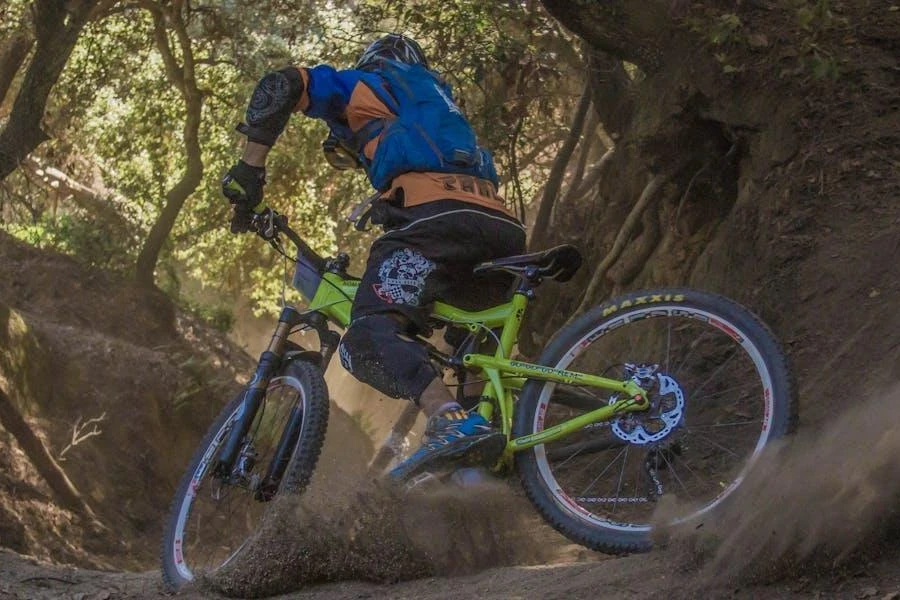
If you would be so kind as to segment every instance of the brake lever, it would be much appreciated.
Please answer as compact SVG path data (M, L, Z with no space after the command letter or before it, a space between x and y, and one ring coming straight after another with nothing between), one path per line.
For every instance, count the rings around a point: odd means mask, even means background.
M274 210L268 208L263 212L253 216L253 222L256 233L266 241L271 241L277 238L278 229L276 225L276 219L278 215Z

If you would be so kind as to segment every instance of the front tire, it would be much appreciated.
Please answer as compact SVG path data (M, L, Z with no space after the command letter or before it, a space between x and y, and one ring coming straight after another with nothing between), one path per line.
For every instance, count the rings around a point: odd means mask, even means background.
M516 466L527 495L545 519L568 538L587 547L612 554L649 550L654 511L661 497L677 500L666 507L670 525L700 520L736 489L767 444L793 431L797 417L797 398L785 355L769 329L747 309L724 297L688 289L661 289L629 294L594 308L557 333L536 362L543 365L620 379L638 377L650 394L651 408L645 412L626 413L606 423L593 423L569 436L516 453ZM616 400L615 395L602 389L531 380L523 387L513 425L513 438L532 434Z
M309 481L321 451L328 421L329 399L321 368L304 361L286 363L271 381L247 437L249 462L245 462L240 478L230 477L227 483L213 476L211 467L241 410L244 392L239 393L220 413L206 434L183 476L173 499L164 532L161 552L163 580L173 592L200 576L212 574L235 558L259 530L278 495L302 493ZM260 494L258 483L267 470L292 412L300 410L302 417L290 460L275 490Z

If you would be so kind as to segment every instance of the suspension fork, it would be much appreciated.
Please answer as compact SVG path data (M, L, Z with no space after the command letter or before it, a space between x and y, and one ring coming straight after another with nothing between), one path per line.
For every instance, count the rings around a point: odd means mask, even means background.
M260 407L270 382L282 365L286 351L297 346L288 340L288 336L293 328L303 323L309 324L319 333L323 363L327 364L337 346L338 335L328 329L323 317L317 313L301 313L291 306L286 306L282 310L274 333L267 348L261 355L256 369L244 392L244 397L230 432L224 442L214 469L216 475L224 478L230 475L245 439ZM283 435L290 435L290 426ZM285 443L283 439L278 448Z

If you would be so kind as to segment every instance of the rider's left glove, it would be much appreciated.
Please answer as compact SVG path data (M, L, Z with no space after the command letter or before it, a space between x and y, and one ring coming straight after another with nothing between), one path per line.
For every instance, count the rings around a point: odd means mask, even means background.
M234 206L234 213L231 224L231 231L236 233L249 231L252 214L260 212L265 208L263 201L263 188L265 184L265 168L250 165L240 159L222 179L222 188L223 194Z

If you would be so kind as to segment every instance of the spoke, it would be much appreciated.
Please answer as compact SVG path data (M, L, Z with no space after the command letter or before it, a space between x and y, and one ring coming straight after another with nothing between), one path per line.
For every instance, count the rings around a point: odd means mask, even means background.
M677 378L677 376L681 371L684 366L692 356L696 350L700 345L700 341L711 332L707 329L695 340L688 354L681 362L675 370L672 376Z
M685 494L689 499L693 499L693 497L687 489L681 479L676 472L673 464L666 455L666 452L662 452L657 455L661 455L668 466L668 470L670 471L672 475L679 484L683 490Z
M698 399L709 400L723 395L728 394L747 387L760 385L760 382L756 381L749 381L749 382L735 386L727 389L704 396ZM692 392L692 397L698 393L696 392Z
M556 465L557 470L562 467L571 460L580 454L587 446L582 446L576 451L567 458L560 463ZM549 453L549 449L547 452Z
M736 348L735 351L720 365L715 370L704 382L700 387L692 391L692 395L699 395L702 390L714 379L724 368L728 364L739 354Z
M710 439L706 436L700 433L696 433L696 437L705 441L713 446L730 454L736 458L739 458L738 454L726 447ZM692 429L687 429L688 433L694 434L694 430Z
M743 421L726 423L705 425L692 425L690 429L691 431L714 428L727 427L750 425L760 424L763 422L760 420L751 420L749 421Z
M614 504L612 512L615 513L618 506L621 492L621 488L627 462L627 458L628 454L629 446L625 446L625 454L623 458L622 465L619 476L617 485L615 498L616 502Z
M691 468L687 459L678 456L678 462L685 467L694 478L698 480L701 484L705 484L705 480L702 478Z
M558 448L547 449L547 453L548 459L554 459L559 457L568 456L572 458L571 453L576 452L582 452L589 453L609 450L626 444L627 443L611 435L606 438L591 439L566 445ZM557 466L562 466L567 460Z
M581 496L585 496L588 490L596 484L599 480L615 463L627 450L628 446L626 445L612 460L604 469L579 495ZM586 466L584 470L586 470L594 462L600 458L599 457L593 461Z

